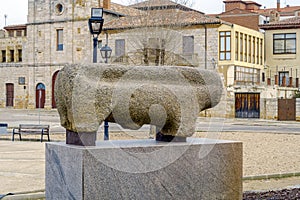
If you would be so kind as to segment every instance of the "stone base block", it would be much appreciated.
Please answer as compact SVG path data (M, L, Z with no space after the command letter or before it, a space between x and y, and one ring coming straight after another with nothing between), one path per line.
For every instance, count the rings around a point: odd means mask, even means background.
M237 200L242 198L242 143L238 142L215 140L200 138L188 138L187 142L167 143L150 140L112 141L107 141L97 142L96 146L92 147L85 147L69 145L62 143L46 143L46 196L47 200L54 199L155 199L194 199L209 200L214 199Z

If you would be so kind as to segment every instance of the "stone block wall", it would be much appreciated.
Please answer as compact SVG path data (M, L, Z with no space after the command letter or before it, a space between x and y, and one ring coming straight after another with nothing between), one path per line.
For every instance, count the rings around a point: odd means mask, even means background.
M296 101L296 120L299 121L300 121L300 98L297 98Z
M142 52L141 52L144 46L143 43L151 38L158 38L163 39L167 41L165 45L166 52L173 54L174 63L179 64L184 64L177 60L181 59L185 60L193 65L198 67L205 68L205 62L206 62L207 69L214 69L215 66L212 60L218 60L218 40L215 38L218 38L218 31L216 27L207 27L207 57L205 61L205 28L201 26L201 27L185 29L179 31L171 28L169 29L160 28L162 29L155 29L147 28L132 30L127 30L120 32L115 32L109 33L108 40L109 38L109 45L113 50L112 54L112 58L116 57L115 54L115 41L118 39L125 39L125 53L128 59L122 64L127 62L133 64L142 64L143 60ZM183 36L194 36L194 55L188 58L182 55L183 41ZM173 64L168 56L168 65ZM104 35L100 38L105 42L105 37ZM153 65L156 63L152 63Z
M276 120L278 117L278 99L276 98L262 98L260 104L260 118L265 119L269 119Z

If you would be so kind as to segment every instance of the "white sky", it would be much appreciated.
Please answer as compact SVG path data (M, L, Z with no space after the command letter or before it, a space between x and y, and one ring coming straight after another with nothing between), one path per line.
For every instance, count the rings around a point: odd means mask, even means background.
M5 24L5 19L4 15L6 14L7 16L6 25L7 25L23 24L27 22L28 5L28 0L0 0L1 4L0 9L0 28L2 28ZM194 4L193 8L201 11L205 13L219 13L223 11L224 7L224 5L223 0L194 0ZM277 0L253 0L262 5L262 9L265 5L267 8L272 7L276 7L276 4ZM296 6L294 5L299 5L300 7L300 0L281 0L281 4L283 8L285 5ZM132 2L132 0L112 0L112 3L113 2L125 5L129 2Z

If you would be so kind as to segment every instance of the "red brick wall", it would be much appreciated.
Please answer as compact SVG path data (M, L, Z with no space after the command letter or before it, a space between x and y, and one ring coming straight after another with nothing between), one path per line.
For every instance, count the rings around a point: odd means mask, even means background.
M246 4L242 2L231 2L233 3L229 2L226 2L225 5L225 12L232 10L236 8L239 8L245 10L246 8Z
M240 25L251 29L258 30L259 30L258 23L259 25L259 17L258 15L248 16L240 16L242 15L236 16L224 16L220 15L219 18L223 20L228 22Z

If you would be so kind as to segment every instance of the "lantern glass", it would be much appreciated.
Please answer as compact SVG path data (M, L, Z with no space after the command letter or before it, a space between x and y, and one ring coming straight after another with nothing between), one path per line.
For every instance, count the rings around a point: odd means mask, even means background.
M96 22L92 22L92 28L93 32L97 33L100 32L100 28L101 24L100 23L95 21Z
M89 25L91 34L95 35L93 34L99 35L101 33L103 25L104 20L100 18L99 19L95 18L90 18L89 21Z
M91 11L91 17L94 18L102 18L103 16L103 8L92 8Z
M101 54L102 58L110 58L111 57L112 49L108 46L106 45L100 49Z
M91 34L95 35L99 35L101 33L104 21L103 16L103 8L92 8L91 11L91 17L88 22L89 23L89 27Z

